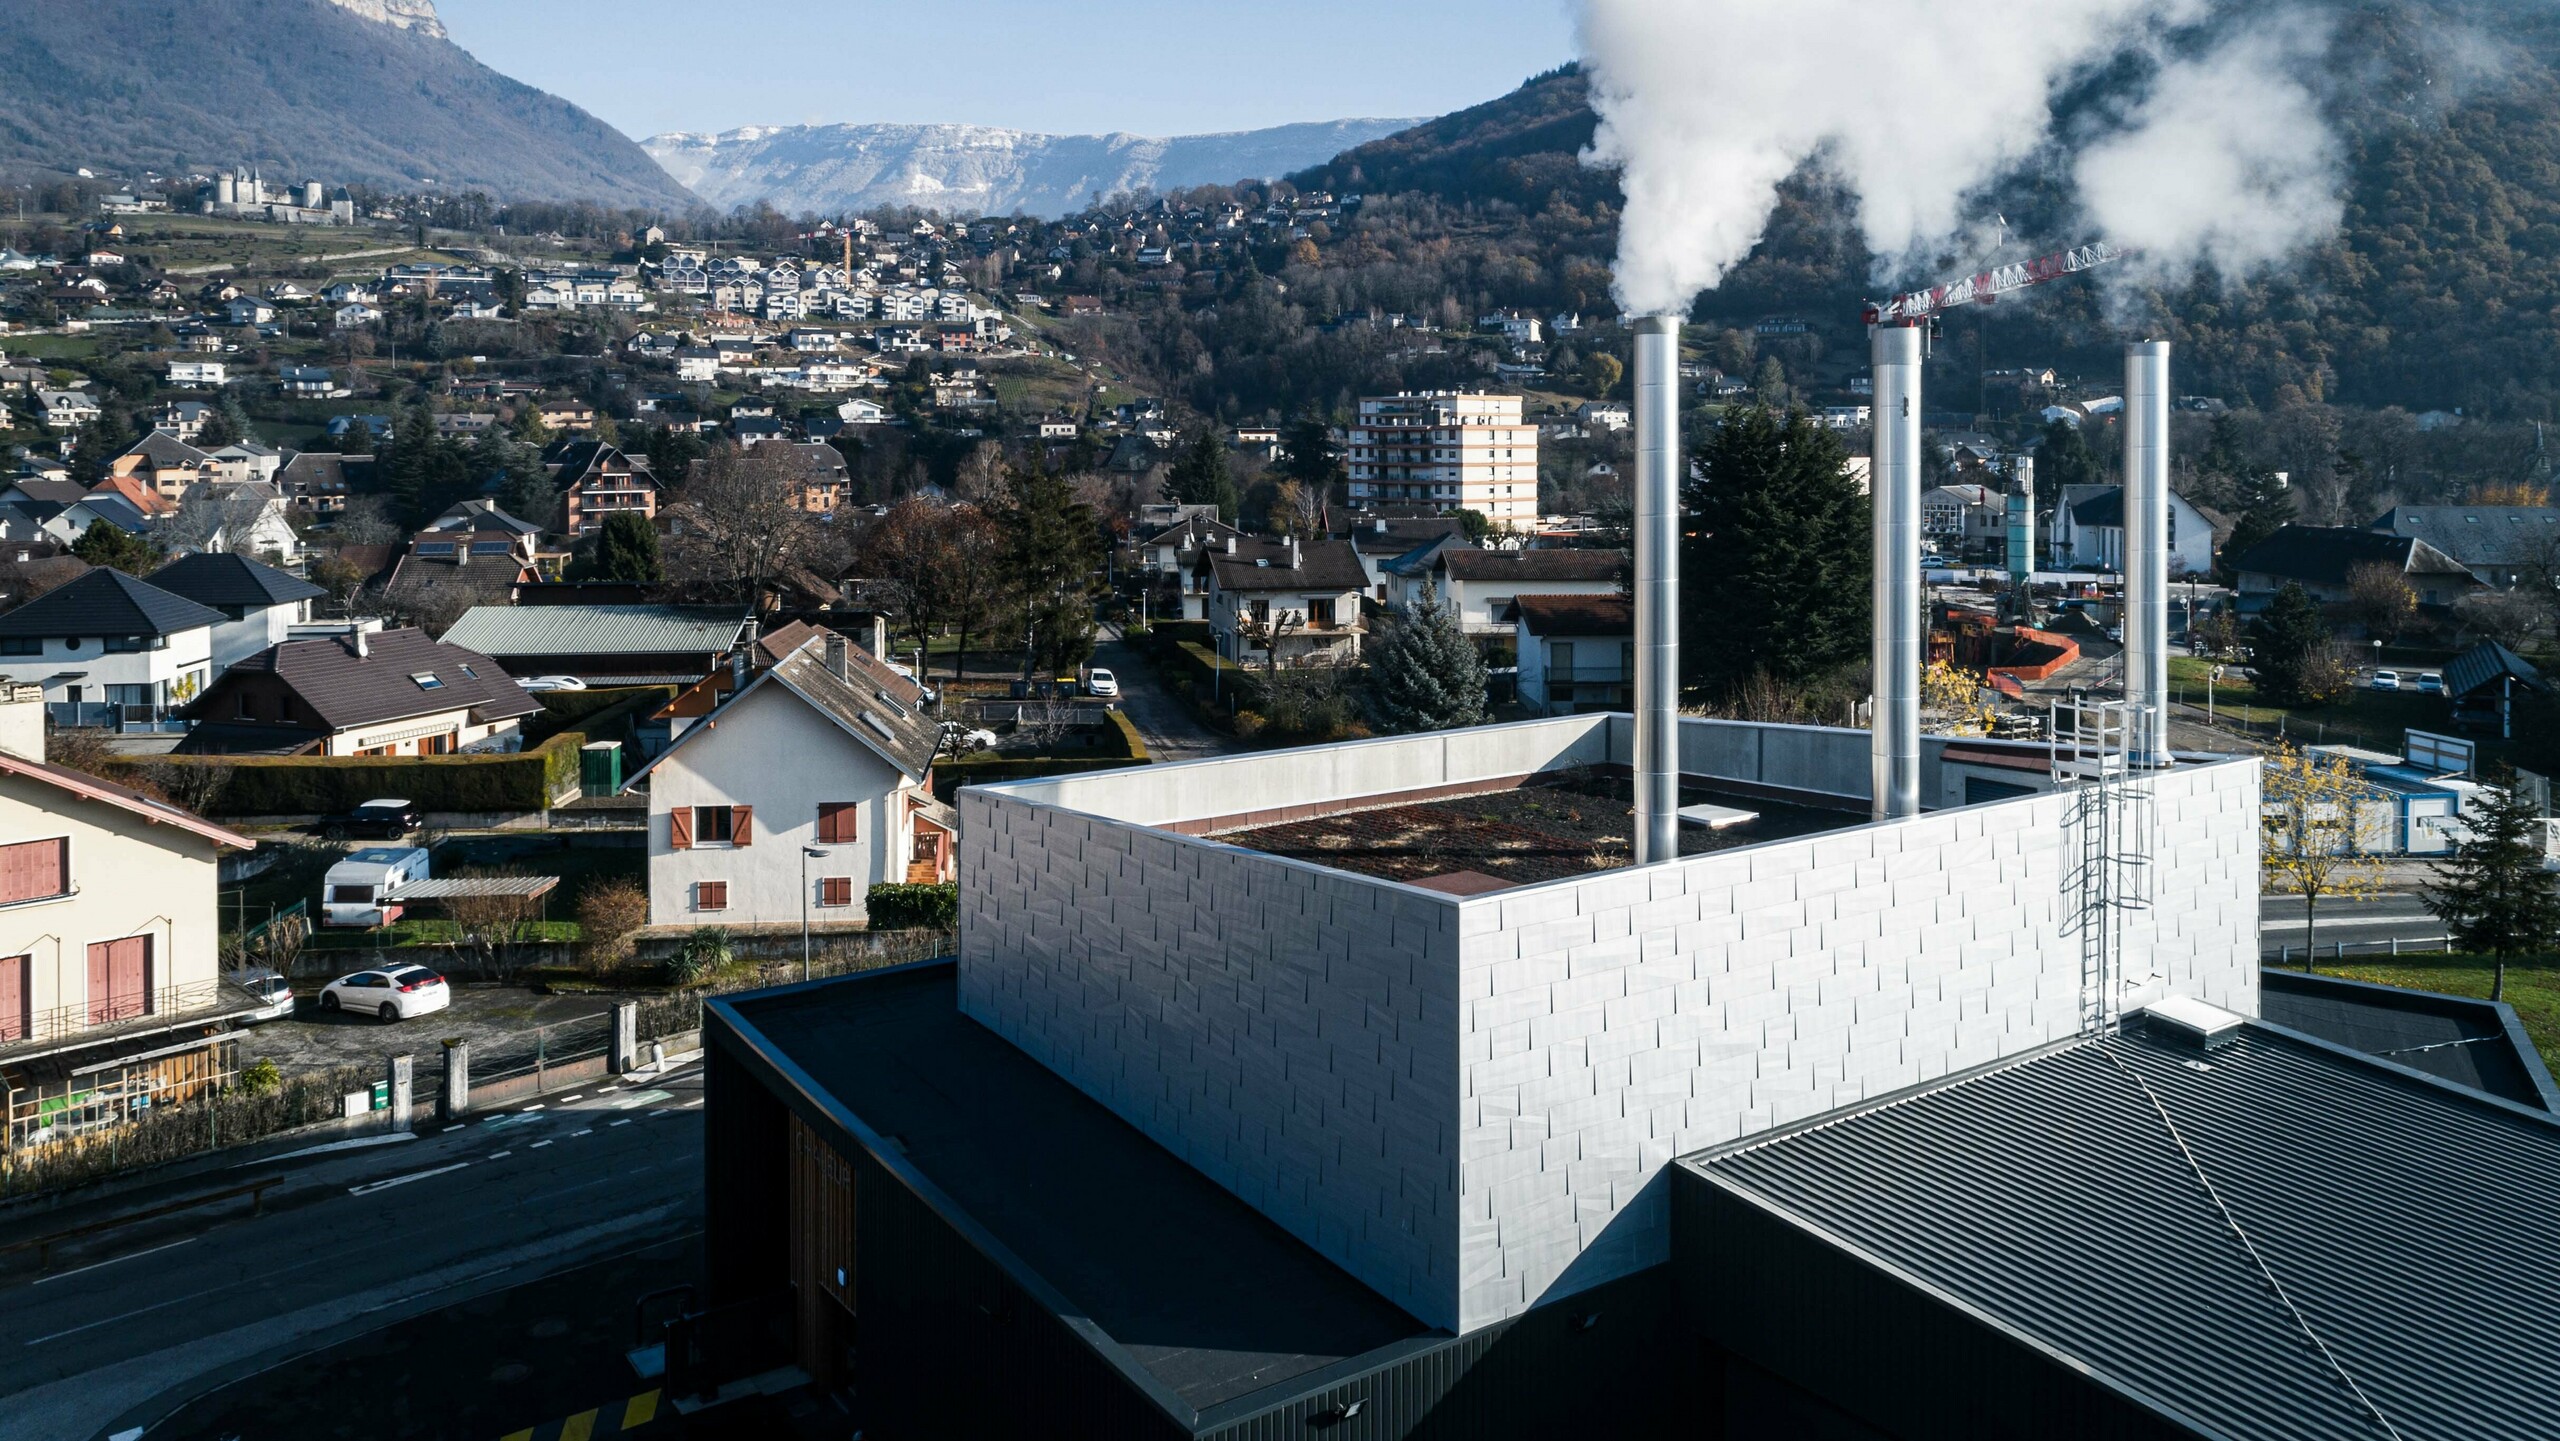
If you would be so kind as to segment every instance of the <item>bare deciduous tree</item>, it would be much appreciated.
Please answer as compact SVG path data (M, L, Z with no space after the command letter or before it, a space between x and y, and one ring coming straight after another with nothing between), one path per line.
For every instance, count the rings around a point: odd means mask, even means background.
M708 599L755 603L771 584L802 563L814 545L814 524L807 513L794 504L796 484L782 460L722 443L694 464L674 506L676 539L670 557L669 578L687 592Z

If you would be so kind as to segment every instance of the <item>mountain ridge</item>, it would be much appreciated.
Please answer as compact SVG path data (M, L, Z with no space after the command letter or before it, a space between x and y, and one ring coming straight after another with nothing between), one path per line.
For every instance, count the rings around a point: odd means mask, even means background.
M11 0L0 8L0 169L182 174L247 164L278 174L409 190L431 181L438 190L486 189L504 198L583 200L665 210L688 209L695 201L628 138L577 106L493 71L447 39L430 0Z
M1067 214L1122 191L1166 189L1280 175L1422 122L1405 118L1356 118L1172 137L1120 133L1071 135L974 125L862 123L740 127L726 132L666 132L641 144L674 178L722 208L763 201L789 212L857 210L883 205L980 214Z

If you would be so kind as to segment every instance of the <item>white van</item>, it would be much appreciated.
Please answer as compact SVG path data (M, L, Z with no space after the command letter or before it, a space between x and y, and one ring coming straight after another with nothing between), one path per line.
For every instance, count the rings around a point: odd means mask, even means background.
M399 886L429 878L429 853L423 848L380 846L356 850L330 868L324 878L320 923L326 926L368 928L386 925L400 917L402 907L384 902L383 895Z

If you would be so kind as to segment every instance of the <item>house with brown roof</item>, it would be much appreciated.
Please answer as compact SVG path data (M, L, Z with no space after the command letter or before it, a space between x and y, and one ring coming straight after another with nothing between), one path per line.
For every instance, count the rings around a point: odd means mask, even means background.
M1508 610L1515 629L1518 699L1534 715L1557 715L1630 709L1634 679L1634 620L1631 600L1614 595L1528 595L1519 597Z
M1609 596L1619 595L1629 559L1623 551L1591 549L1490 550L1436 543L1411 562L1392 562L1383 569L1397 582L1389 604L1400 610L1411 607L1426 584L1455 612L1468 635L1509 639L1514 630L1509 615L1512 604L1524 595Z
M581 440L562 447L548 464L554 478L564 484L564 533L580 537L600 530L610 514L635 513L645 520L655 519L661 500L660 487L647 456L630 454L602 441Z
M285 641L225 670L185 714L196 723L178 749L185 754L309 754L339 756L429 756L518 747L522 721L541 708L494 660L470 649L437 642L418 629L371 631L350 624L347 634Z
M735 929L856 928L865 921L868 888L878 884L949 881L954 873L956 819L931 797L930 778L941 735L916 686L842 636L824 632L752 677L701 723L690 726L631 780L648 780L650 921L653 927L719 925Z
M2400 574L2424 609L2441 613L2479 584L2470 569L2426 540L2413 536L2360 528L2286 525L2230 562L2237 578L2237 604L2244 614L2260 611L2287 583L2298 584L2316 600L2334 605L2349 600L2355 573L2370 565Z
M1210 579L1204 608L1222 655L1233 661L1274 660L1281 666L1347 664L1357 660L1366 627L1360 604L1367 576L1353 547L1345 541L1230 540L1208 556Z

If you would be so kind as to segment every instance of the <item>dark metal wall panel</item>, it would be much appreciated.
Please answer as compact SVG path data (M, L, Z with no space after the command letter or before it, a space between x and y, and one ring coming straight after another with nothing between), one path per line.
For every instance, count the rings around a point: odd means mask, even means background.
M1172 1441L1190 1436L1044 1305L1024 1290L868 1154L853 1157L857 1195L856 1345L855 1380L866 1435L882 1441L916 1441L959 1436L1036 1436L1056 1441Z
M717 1306L775 1292L788 1284L790 1220L787 1112L782 1102L739 1063L730 1048L739 1044L715 1015L707 1017L704 1114L706 1267L709 1304Z
M1412 1351L1245 1416L1223 1406L1205 1417L1201 1436L1230 1441L1501 1441L1505 1438L1646 1437L1677 1434L1670 1422L1691 1379L1674 1363L1680 1342L1670 1268L1656 1267L1556 1302L1498 1325ZM1357 1414L1340 1414L1355 1402Z
M1673 1167L1673 1261L1680 1307L1696 1337L1888 1436L1910 1441L2022 1441L2067 1436L2083 1441L2164 1441L2201 1435L2015 1336L1815 1236L1686 1168ZM1773 1393L1764 1386L1738 1400L1766 1406Z

